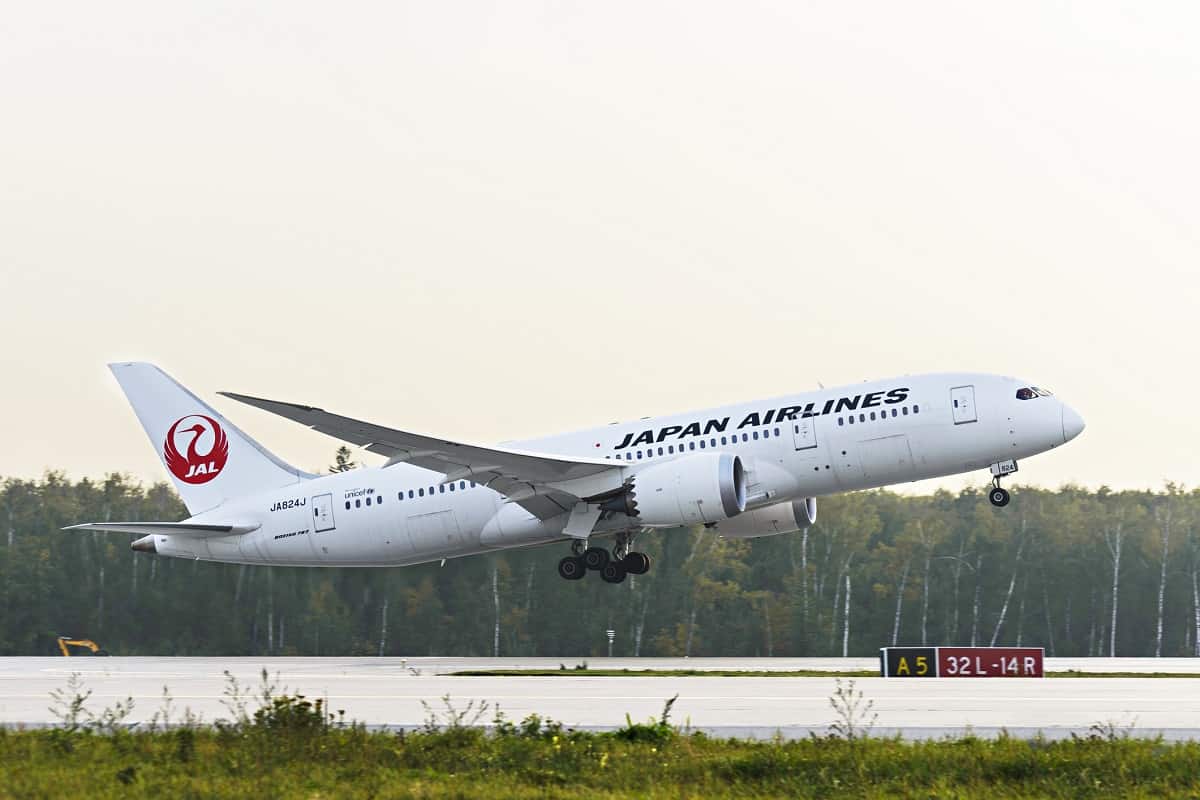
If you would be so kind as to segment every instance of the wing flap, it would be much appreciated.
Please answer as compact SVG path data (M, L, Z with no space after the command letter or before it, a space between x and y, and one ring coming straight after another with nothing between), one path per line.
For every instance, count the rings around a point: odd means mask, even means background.
M248 533L261 527L258 523L244 524L213 524L157 522L123 522L109 523L86 523L66 527L62 530L78 531L98 531L124 533L140 535L162 535L183 536L193 538L211 538Z

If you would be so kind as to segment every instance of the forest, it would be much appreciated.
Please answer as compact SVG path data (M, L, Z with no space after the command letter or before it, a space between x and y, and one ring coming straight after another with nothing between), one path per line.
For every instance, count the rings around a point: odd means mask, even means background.
M554 571L565 544L496 553L407 568L317 569L229 565L179 560L132 552L124 535L59 530L82 520L182 520L187 514L167 484L145 486L121 474L76 482L50 471L37 480L5 479L0 494L0 655L51 655L58 635L91 638L115 655L235 655L538 656L580 658L608 653L607 629L615 630L614 656L868 656L891 644L1038 645L1054 656L1200 656L1200 494L1169 483L1156 491L1014 488L1011 506L993 509L982 490L914 496L876 490L819 499L818 523L806 531L750 540L726 540L701 527L642 533L636 545L654 559L650 573L610 586L597 578L565 582Z

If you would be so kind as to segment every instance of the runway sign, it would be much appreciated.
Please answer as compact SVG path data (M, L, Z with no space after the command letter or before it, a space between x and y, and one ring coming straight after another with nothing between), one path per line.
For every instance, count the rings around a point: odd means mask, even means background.
M889 647L880 649L880 668L882 677L943 677L1044 677L1044 648L976 647Z

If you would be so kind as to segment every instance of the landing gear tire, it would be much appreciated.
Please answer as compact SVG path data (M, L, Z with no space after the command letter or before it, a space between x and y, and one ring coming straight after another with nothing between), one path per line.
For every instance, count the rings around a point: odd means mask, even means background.
M630 552L620 561L623 568L628 574L637 575L645 574L649 569L651 564L649 556L640 552Z
M617 584L623 582L626 576L626 571L621 561L609 561L600 568L600 575L603 580L608 583Z
M590 547L584 551L581 557L584 565L588 570L602 570L606 564L610 563L609 553L606 549L598 547Z
M561 578L568 580L578 580L583 578L587 571L582 558L575 556L568 556L561 559L558 565L558 572Z
M1011 497L1010 493L1001 487L995 486L989 492L989 500L992 505L996 507L1003 507L1009 504Z

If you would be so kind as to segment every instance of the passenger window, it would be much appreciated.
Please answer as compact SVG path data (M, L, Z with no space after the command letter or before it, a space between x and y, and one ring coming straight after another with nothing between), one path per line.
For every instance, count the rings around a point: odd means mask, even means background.
M859 422L861 423L866 421L866 416L864 413L860 413L859 416Z
M693 451L697 448L696 447L695 442L690 442L689 445L689 449Z
M369 495L366 499L366 505L369 506L372 504L372 499Z
M713 438L709 440L710 447L716 447L716 440L717 439Z
M414 491L409 489L408 494L409 499L412 499L414 496Z
M345 503L345 507L348 511L351 507L351 503L348 499Z
M669 445L667 449L669 454L673 454L674 452L674 447L673 445Z
M633 456L632 453L627 452L625 455L625 459L628 461L632 460Z
M357 499L355 501L355 507L357 508L361 508L361 500Z
M855 421L855 419L853 415L849 415L847 418L848 423L852 425Z
M466 486L465 481L460 481L459 484L459 489L461 490L465 490Z
M664 448L658 446L657 451L659 456L665 455L664 454Z
M908 415L909 411L907 406L901 408L903 416L904 415Z
M913 409L913 413L915 414L919 413L919 405L914 404Z
M748 442L749 438L747 433L743 433L742 436L742 441L744 442Z
M454 483L453 482L449 484L449 491L454 492L456 487Z
M642 451L636 451L636 456L639 460L642 459L643 455Z
M898 412L897 409L893 408L892 410L891 408L891 416L894 418L898 416Z
M840 417L838 419L838 425L840 426L844 426L844 418ZM798 425L796 428L796 432L798 433Z
M723 436L721 438L721 444L726 446L727 442L727 437Z
M423 497L425 495L425 491L424 488L420 488L418 491L419 496Z
M382 504L383 500L383 496L379 494L376 498L376 504Z
M781 435L780 433L780 429L775 427L774 432L775 437L779 437Z
M705 448L705 441L700 439L699 444L700 448L703 449Z
M871 413L870 411L870 417L871 421L875 421L876 419L876 412L872 411Z
M445 484L443 484L438 486L439 493L445 493L446 489L446 488Z
M476 483L472 481L471 483L470 481L470 486L471 488L475 488L476 487Z
M759 435L758 431L754 431L753 433L752 431L752 437L755 441L759 439Z

